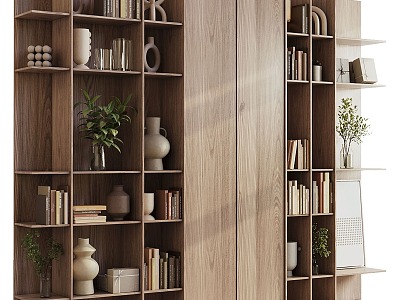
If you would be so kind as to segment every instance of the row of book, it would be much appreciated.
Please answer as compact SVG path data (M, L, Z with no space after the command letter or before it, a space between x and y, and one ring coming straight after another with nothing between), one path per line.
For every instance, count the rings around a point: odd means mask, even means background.
M287 21L288 21L288 31L293 32L308 34L309 32L309 4L302 4L300 5L296 5L291 7L290 16Z
M296 140L288 140L287 147L287 168L291 170L294 169L308 169L309 167L309 140L307 139L300 139Z
M69 224L68 216L69 196L69 192L68 186L59 186L58 189L51 189L51 186L38 186L36 206L36 223L42 225L52 225Z
M308 76L308 56L306 51L302 50L296 50L296 46L292 46L287 48L287 79L290 80L307 80Z
M302 184L298 184L298 180L288 180L288 196L287 215L302 215L309 214L310 200L310 190L306 186Z
M140 19L140 15L141 5L140 0L101 0L95 2L95 14L110 17L123 18L136 19Z
M96 223L102 223L106 222L106 215L104 215L105 212L107 208L106 205L75 205L77 206L73 206L73 220L75 224Z
M332 184L330 180L330 172L314 172L313 175L312 189L313 189L312 197L313 203L312 209L313 213L330 213L333 211L332 208L333 197L332 190Z
M159 220L175 220L182 219L182 193L180 188L172 188L170 189L157 189L155 192L155 218Z
M177 288L181 287L181 262L180 253L171 251L167 252L163 252L156 248L149 247L145 247L144 256L144 290L153 290L166 289Z

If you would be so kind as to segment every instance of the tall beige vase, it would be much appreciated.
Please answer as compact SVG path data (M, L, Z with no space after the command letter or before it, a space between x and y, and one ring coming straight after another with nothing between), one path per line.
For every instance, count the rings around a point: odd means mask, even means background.
M99 264L90 256L97 250L89 244L89 238L78 238L78 244L74 247L73 252L75 256L73 263L73 276L74 282L73 287L73 291L75 295L89 295L94 293L93 279L98 275L99 271Z
M145 170L163 170L163 164L162 159L169 153L170 149L170 144L166 137L167 133L165 129L160 127L160 117L146 117L146 129L147 131L144 137L144 152L145 160L144 164ZM160 134L160 130L164 131L165 137Z

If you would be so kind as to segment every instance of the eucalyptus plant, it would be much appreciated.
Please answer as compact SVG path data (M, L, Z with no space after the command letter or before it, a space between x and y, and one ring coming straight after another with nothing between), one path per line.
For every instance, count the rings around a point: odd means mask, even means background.
M59 259L64 252L62 244L57 242L52 238L47 238L47 246L46 253L42 252L40 248L39 243L40 234L38 230L34 230L28 232L25 236L22 241L22 246L24 249L29 260L31 260L35 265L35 270L38 275L43 274L48 274L50 270L52 263L53 259Z
M317 253L322 259L322 257L327 258L331 253L331 252L328 248L328 229L323 227L318 228L317 222L312 225L312 251L313 257L316 257Z
M131 93L123 102L117 97L113 97L107 105L98 105L96 102L102 95L95 95L92 98L86 90L82 90L84 98L84 102L79 102L74 105L74 108L82 104L84 107L78 114L80 117L80 131L84 133L83 138L90 139L94 147L96 145L100 147L107 146L108 148L113 147L120 152L122 152L116 142L123 144L122 140L117 137L119 132L118 129L121 125L122 122L131 122L131 119L127 113L128 108L134 109L128 106L128 102L130 101L132 96Z
M347 160L348 155L350 151L350 147L353 142L360 144L363 137L370 134L369 130L371 125L367 124L368 119L364 118L357 114L358 110L357 105L352 105L352 98L344 98L341 100L342 104L338 108L338 125L336 126L336 130L339 135L343 140L343 149L345 161Z

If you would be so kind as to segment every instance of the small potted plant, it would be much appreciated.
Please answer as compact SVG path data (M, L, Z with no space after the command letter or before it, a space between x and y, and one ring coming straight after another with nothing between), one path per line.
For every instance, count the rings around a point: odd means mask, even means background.
M33 231L29 231L25 236L22 241L22 246L26 252L27 258L35 264L35 268L36 272L40 277L40 297L45 298L50 297L51 287L51 271L52 261L55 259L59 259L62 254L64 253L62 245L51 238L47 238L47 249L46 253L42 252L40 248L38 240L40 236L39 231L35 230Z
M102 96L98 95L91 97L86 90L82 90L84 101L76 103L73 108L83 104L83 109L78 112L80 123L80 131L84 134L83 138L92 140L91 170L106 170L104 147L107 146L108 148L112 147L121 153L121 151L117 143L123 143L121 139L117 137L119 132L118 130L122 122L131 122L131 118L127 115L127 109L132 108L127 105L130 100L132 95L130 95L123 101L114 96L107 105L99 105L95 102Z
M368 119L362 117L357 114L358 109L357 106L352 104L352 98L344 98L341 100L342 104L338 108L338 123L339 123L336 127L336 131L343 140L343 144L340 153L340 168L353 168L352 155L350 147L353 142L360 144L363 137L369 134L370 125L367 123Z
M328 229L323 227L318 228L317 222L312 225L312 249L313 259L312 264L313 262L312 273L314 275L318 275L319 273L319 267L317 263L317 257L315 256L319 255L322 258L328 258L331 253L331 252L328 248Z

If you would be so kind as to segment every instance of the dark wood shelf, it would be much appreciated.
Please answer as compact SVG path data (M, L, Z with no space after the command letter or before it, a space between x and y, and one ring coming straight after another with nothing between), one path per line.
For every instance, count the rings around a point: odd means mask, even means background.
M45 225L37 224L34 222L17 222L16 224L15 222L15 226L29 228L57 228L68 227L71 225L69 224L48 225Z
M113 25L111 26L120 25L131 25L135 23L139 24L140 26L141 20L136 19L124 18L119 18L102 16L96 15L78 14L74 14L73 17L74 22L83 23L88 23L106 25Z
M288 219L290 216L290 218L297 217L307 217L310 215L308 214L296 214L294 215L287 215Z
M140 295L141 293L142 292L138 292L120 293L116 294L100 291L95 291L95 294L82 296L75 295L74 294L73 299L95 299L100 298L115 297L119 297L133 295ZM42 297L41 299L43 299Z
M14 71L17 73L55 73L69 71L70 69L71 68L61 67L41 67L33 66L31 67L25 67L19 68Z
M154 28L161 29L170 28L181 27L183 24L179 22L166 22L160 21L144 20L145 27L148 28Z
M144 222L145 224L149 224L166 223L177 223L182 222L182 219L175 219L173 220L145 220Z
M140 75L142 73L139 71L129 71L109 70L89 69L82 69L74 68L73 70L74 74L80 74L84 75L85 74L89 75L93 75L118 76L136 75Z
M104 175L121 174L139 174L142 172L140 171L126 171L118 170L114 170L112 171L73 171L73 174L76 175Z
M61 296L54 294L52 294L50 298L41 298L39 294L26 294L24 295L14 295L15 299L26 300L26 299L33 300L41 300L45 299L58 300L68 300L71 298Z
M74 223L73 225L74 227L91 226L104 226L123 225L128 225L137 224L141 224L141 221L108 221L106 222L100 222L82 223Z
M167 174L182 173L182 170L163 170L155 171L145 170L144 173L147 174Z
M68 175L71 173L67 171L24 171L20 170L22 171L15 171L15 174L18 175Z
M171 289L166 289L152 290L148 290L144 291L144 294L161 293L172 292L176 292L183 291L183 288L173 288Z
M178 77L182 77L182 74L177 73L173 73L157 72L144 72L145 79L146 78L161 78Z
M61 12L56 12L37 10L30 10L15 16L15 19L32 20L36 20L51 21L67 17L71 14L67 13Z

